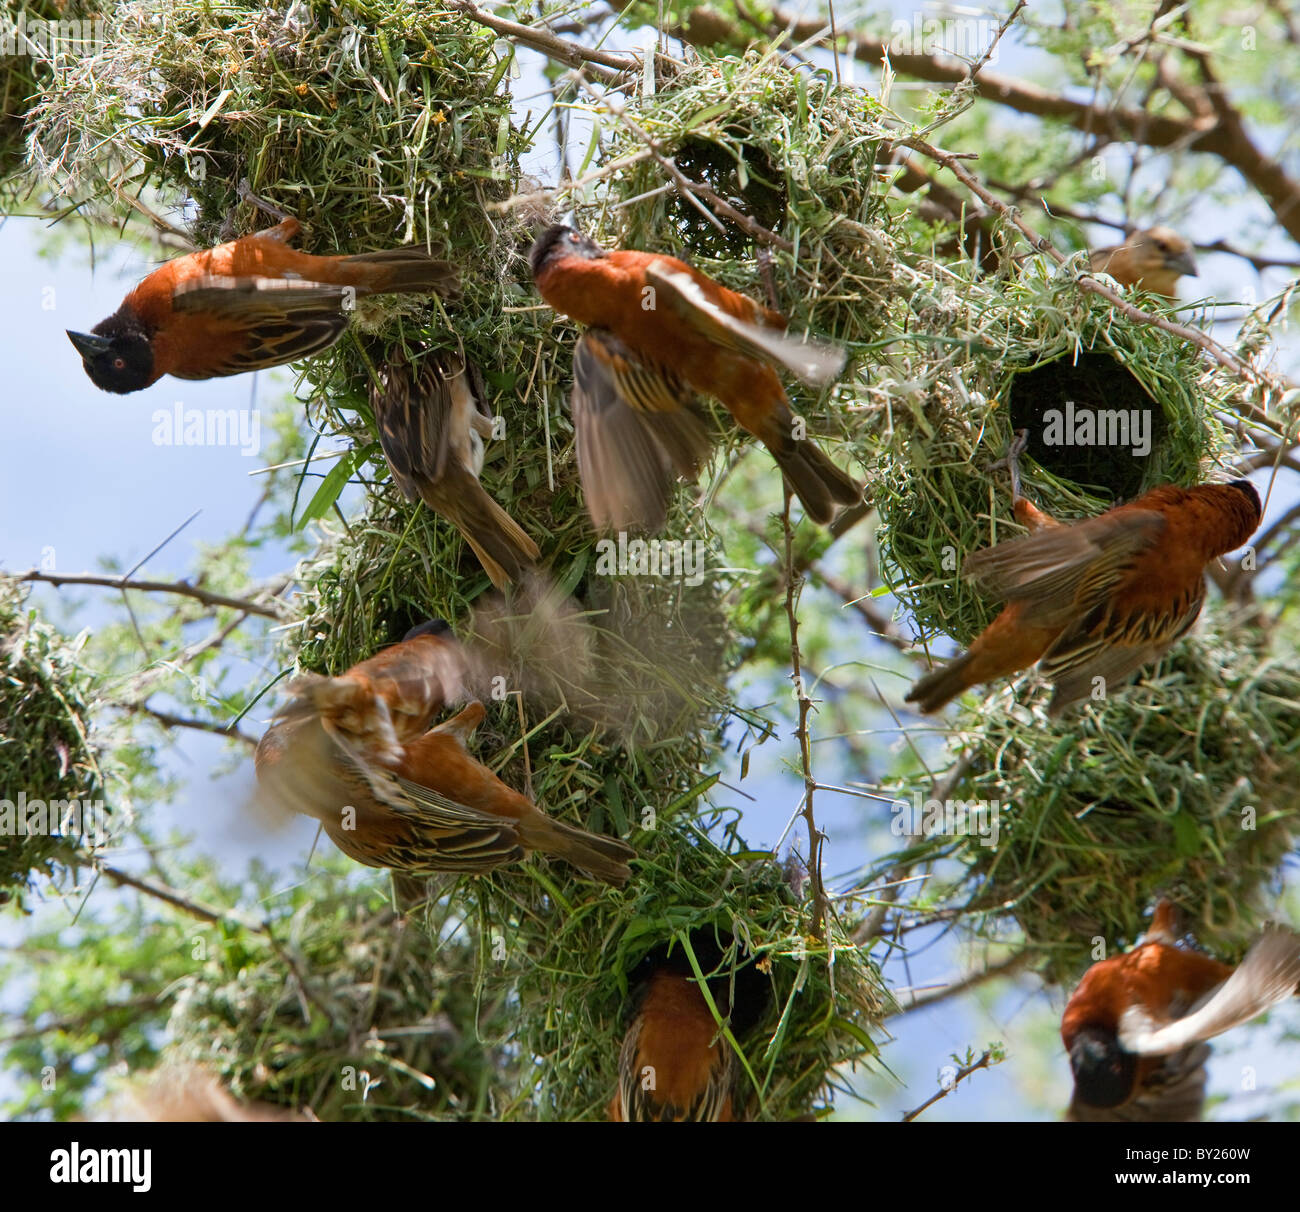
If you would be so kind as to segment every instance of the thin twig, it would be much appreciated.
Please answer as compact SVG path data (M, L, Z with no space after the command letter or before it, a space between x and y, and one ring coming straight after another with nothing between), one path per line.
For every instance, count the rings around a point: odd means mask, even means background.
M908 1005L900 1007L887 1017L898 1017L927 1008L954 997L960 996L989 981L1012 975L1025 966L1031 957L1030 950L1024 949L1015 953L996 963L977 970L935 992L923 997L913 999Z
M947 1096L964 1080L978 1070L988 1068L992 1061L992 1051L985 1051L978 1060L969 1065L959 1068L956 1074L949 1082L943 1083L938 1091L917 1108L904 1114L900 1122L910 1122L914 1120L933 1104Z
M1003 37L1025 7L1029 0L1017 0L1016 5L1000 25L990 43L981 56L971 66L967 73L967 79L973 81L991 59Z
M772 232L733 206L705 184L691 180L682 173L671 157L664 155L658 142L626 113L626 109L614 97L600 94L579 77L579 86L596 101L606 106L645 146L659 165L667 172L683 197L699 205L699 198L709 203L716 215L724 216L761 243L793 253L795 246L792 242Z
M862 945L880 935L887 915L903 886L903 882L920 859L898 864L885 873L882 879L884 885L879 898L881 903L876 905L854 932L853 938L855 943ZM931 791L929 798L945 802L951 798L953 791L971 767L972 757L964 754L942 780L932 782Z
M205 904L171 887L132 875L108 864L98 864L97 869L117 886L129 887L167 904L199 920L214 924L229 920L264 935L269 933L268 927L232 909L221 909Z
M33 569L14 576L15 581L47 583L57 587L68 585L84 585L145 592L169 593L191 598L207 606L230 608L277 620L281 618L280 611L253 601L210 592L184 581L168 582L132 579L107 575L85 574L64 574L44 573ZM277 589L265 591L274 594L284 587L281 583Z
M1087 274L1081 274L1075 281L1079 288L1104 298L1134 322L1156 327L1197 345L1222 365L1249 382L1267 381L1268 376L1247 364L1204 332L1143 310L1122 297L1119 293ZM1064 265L1068 259L1047 238L1041 235L1022 218L1018 211L998 198L961 164L957 155L935 147L918 138L905 136L898 141L943 165L983 202L1014 225L1029 241L1035 251L1046 253L1057 265ZM1267 419L1261 412L1258 419Z
M808 867L812 897L813 911L811 930L813 936L824 941L826 916L829 908L821 868L824 836L816 826L813 801L816 783L812 773L810 736L808 722L813 705L804 684L798 637L798 620L796 603L802 579L793 568L793 531L790 520L791 492L786 484L783 516L786 580L785 604L789 628L792 671L791 675L798 701L798 724L795 735L799 745L802 775L804 783L802 811L807 826L809 845Z
M560 38L548 30L511 21L486 12L471 0L448 0L448 7L500 34L522 44L571 69L581 69L605 83L615 83L623 77L641 71L641 56L633 54L622 54L590 49Z
M166 727L188 729L209 733L231 739L235 739L253 747L257 747L258 739L236 728L213 721L178 716L168 712L162 711L141 703L126 704L126 709L134 713L146 715Z

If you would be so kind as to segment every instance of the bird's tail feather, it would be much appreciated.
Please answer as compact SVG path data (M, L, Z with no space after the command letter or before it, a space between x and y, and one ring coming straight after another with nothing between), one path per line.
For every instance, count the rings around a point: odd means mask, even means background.
M905 701L916 703L921 712L928 714L938 710L974 684L967 673L972 662L972 654L968 652L918 680L905 697Z
M840 468L813 441L789 439L771 450L777 462L810 518L819 523L828 523L833 519L836 506L857 504L862 498L862 487Z
M459 292L459 278L455 267L448 262L431 256L421 245L408 245L393 249L376 251L344 258L345 263L365 267L365 293L436 293L450 297Z
M565 860L597 880L620 887L627 883L631 873L627 863L637 855L632 847L617 839L595 834L544 816L545 827L534 826L526 818L520 822L520 836L525 845Z
M504 589L509 581L517 581L540 559L540 552L536 544L517 522L477 483L466 484L464 494L454 505L440 498L437 504L427 502L455 525L472 549L497 589Z

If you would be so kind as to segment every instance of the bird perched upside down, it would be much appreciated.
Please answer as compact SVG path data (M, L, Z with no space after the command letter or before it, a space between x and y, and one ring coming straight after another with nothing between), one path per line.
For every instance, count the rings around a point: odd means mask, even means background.
M495 586L502 590L510 580L517 580L539 557L538 546L478 482L484 458L484 439L492 435L492 419L475 376L456 354L428 355L415 365L402 361L391 361L381 372L381 382L372 386L370 396L382 446L394 479L407 500L422 499L435 512L452 523L469 544Z
M732 1092L736 1073L735 1058L729 1042L718 1037L720 1030L695 980L671 966L655 967L643 991L638 1009L625 1037L619 1060L619 1084L607 1111L612 1122L732 1122Z
M905 698L927 713L935 711L967 689L1037 665L1056 688L1048 710L1054 717L1101 686L1105 692L1161 655L1194 624L1206 596L1204 570L1208 561L1242 546L1259 525L1262 505L1255 487L1246 480L1181 488L1168 484L1090 520L1060 525L1021 496L1015 461L1025 441L1023 432L1008 454L1017 518L1034 532L968 557L962 571L983 591L1008 604L963 655L919 680Z
M1125 287L1139 286L1147 291L1175 301L1177 280L1183 275L1195 276L1198 270L1189 241L1164 225L1132 233L1122 244L1093 251L1089 257L1089 270L1107 273Z
M428 720L447 699L448 648L455 646L446 624L439 620L337 678L298 680L295 696L259 743L255 759L260 790L273 806L317 819L338 848L358 862L417 876L441 872L479 873L516 861L535 849L571 863L595 879L621 886L631 876L627 863L636 853L624 843L553 820L470 755L464 743L486 714L481 703L472 702L453 718L424 732Z
M1209 1047L1204 1041L1247 1022L1278 1003L1300 993L1300 935L1277 928L1262 935L1236 970L1178 944L1177 912L1168 901L1160 901L1144 940L1130 952L1093 964L1072 995L1062 1018L1061 1033L1074 1076L1074 1095L1066 1118L1086 1122L1182 1122L1199 1120L1203 1108Z
M694 406L694 392L718 398L742 427L766 444L811 519L828 523L839 506L860 502L862 489L801 431L774 367L782 367L811 385L826 385L841 372L843 353L786 335L785 317L724 287L675 258L631 250L607 251L568 226L553 225L537 239L529 257L538 292L556 311L589 326L575 349L572 407L584 493L592 522L599 528L656 530L662 524L676 474L695 479L711 448L708 433Z
M453 268L416 245L350 256L312 256L287 247L301 229L299 221L244 191L241 195L282 220L273 228L169 261L149 275L128 294L116 312L95 326L90 334L67 331L92 381L103 390L124 394L148 387L166 374L190 381L221 377L285 364L323 351L335 343L346 329L354 299L370 295L455 292L456 278Z

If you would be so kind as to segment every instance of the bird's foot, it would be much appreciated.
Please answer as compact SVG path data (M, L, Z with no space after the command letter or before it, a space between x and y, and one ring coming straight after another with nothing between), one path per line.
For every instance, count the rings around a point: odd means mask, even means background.
M246 202L251 204L276 220L281 223L292 221L296 223L295 217L288 212L263 199L252 192L248 178L242 178L237 185L237 194L241 203Z
M1029 432L1027 427L1016 432L1012 441L1003 456L989 465L987 470L991 472L1003 467L1007 468L1011 481L1013 503L1021 499L1021 482L1019 466L1019 458L1027 448Z

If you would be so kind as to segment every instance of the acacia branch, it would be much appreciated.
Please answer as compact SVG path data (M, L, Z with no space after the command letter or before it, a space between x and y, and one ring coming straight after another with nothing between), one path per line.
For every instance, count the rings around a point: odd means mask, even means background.
M281 611L255 601L214 593L184 581L165 582L92 574L62 574L46 573L34 569L15 575L13 579L19 582L47 583L56 587L67 585L84 585L145 592L169 593L191 598L207 606L229 608L277 620L281 618ZM288 583L286 579L278 585L271 593L277 593Z
M134 713L148 716L168 728L179 728L195 730L241 741L250 746L257 747L258 739L230 725L224 725L214 721L183 717L159 710L142 703L126 704L126 709Z
M523 24L496 16L480 8L471 0L447 0L449 8L494 31L574 70L582 70L605 83L614 83L627 74L641 71L641 57L633 54L620 54L587 48L558 37L547 29Z
M117 886L131 888L163 902L199 920L214 924L226 921L231 921L262 934L269 934L269 927L248 918L234 910L220 909L196 900L170 887L135 876L107 864L99 864L97 869Z
M960 1083L976 1071L989 1068L994 1056L991 1051L986 1050L978 1060L968 1065L960 1067L954 1077L949 1081L941 1084L940 1089L922 1104L913 1110L905 1113L900 1122L910 1122L914 1120L933 1104L950 1094Z
M799 627L796 604L801 578L794 568L793 547L793 532L790 520L791 493L787 483L785 487L785 503L783 518L786 579L785 605L789 629L792 673L791 677L796 691L798 704L798 723L795 735L799 745L801 766L804 788L802 811L807 827L809 846L808 868L811 888L813 909L811 932L814 937L825 940L825 922L829 907L821 869L822 849L825 838L816 825L813 801L817 785L812 773L810 736L808 722L812 704L804 684L798 634Z
M1214 155L1234 169L1269 202L1279 223L1295 241L1300 242L1300 183L1290 177L1276 158L1268 156L1250 136L1239 113L1211 88L1189 92L1188 101L1197 111L1186 119L1134 107L1077 100L1013 77L981 70L971 80L969 64L947 56L893 50L888 42L861 29L840 34L838 42L859 61L877 68L886 57L894 73L929 82L956 86L967 81L977 97L1035 117L1055 119L1087 135L1108 142L1134 142L1158 149L1183 149ZM839 51L820 18L802 18L775 8L768 17L749 12L746 22L769 39L788 38ZM739 25L720 18L706 24L668 27L672 36L698 46L743 46L750 38ZM619 11L629 7L634 0L609 0ZM1179 49L1193 54L1190 44L1178 42Z
M923 997L915 998L906 1006L900 1008L887 1018L897 1017L921 1010L955 997L960 996L989 981L1012 975L1025 966L1030 957L1029 949L1023 949L994 964L985 966L938 990Z
M1134 322L1159 328L1196 345L1222 365L1240 377L1253 382L1264 381L1268 378L1202 331L1141 309L1098 280L1085 273L1074 280L1081 290L1101 296ZM903 136L898 142L913 149L943 165L983 202L1017 228L1028 240L1035 251L1045 253L1058 265L1065 265L1067 258L1054 245L1026 222L1017 210L999 199L960 163L956 155L935 147L914 136ZM1267 416L1258 409L1252 409L1253 419L1268 422Z

